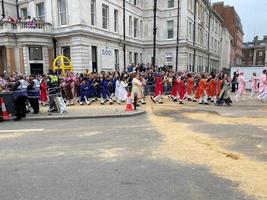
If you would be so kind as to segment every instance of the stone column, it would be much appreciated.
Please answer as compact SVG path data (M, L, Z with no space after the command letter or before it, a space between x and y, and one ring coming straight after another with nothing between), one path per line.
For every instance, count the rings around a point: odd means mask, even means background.
M14 48L12 47L6 47L7 64L7 72L10 73L16 72L16 66L15 61Z
M49 69L53 69L54 54L54 52L53 48L48 48L48 59Z
M25 73L25 69L24 60L23 47L20 47L19 50L19 59L20 65L19 63L20 73L26 74Z

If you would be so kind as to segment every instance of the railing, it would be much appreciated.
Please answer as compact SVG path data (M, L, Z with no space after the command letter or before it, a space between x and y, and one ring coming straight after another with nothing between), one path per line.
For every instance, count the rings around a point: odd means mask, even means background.
M20 22L16 23L8 22L0 22L0 33L7 32L15 33L26 32L39 32L37 33L45 32L43 33L51 32L52 30L52 26L50 23L34 21L31 21L27 22Z

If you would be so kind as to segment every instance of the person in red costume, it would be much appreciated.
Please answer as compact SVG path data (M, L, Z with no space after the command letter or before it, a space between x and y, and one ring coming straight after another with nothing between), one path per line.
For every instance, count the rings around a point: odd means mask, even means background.
M163 88L163 81L161 76L160 75L156 75L155 82L155 88L154 97L151 97L151 100L155 103L159 102L157 103L161 104L164 102L162 102Z

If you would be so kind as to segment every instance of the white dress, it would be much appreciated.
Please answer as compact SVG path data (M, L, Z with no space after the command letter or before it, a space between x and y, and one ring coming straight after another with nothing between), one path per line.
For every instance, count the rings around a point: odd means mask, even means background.
M116 81L115 90L115 99L117 99L118 101L120 87L121 83L121 81L119 80Z
M125 81L120 81L119 89L118 94L118 100L121 101L126 101L127 97L127 93L126 88L128 86L127 83L123 82Z

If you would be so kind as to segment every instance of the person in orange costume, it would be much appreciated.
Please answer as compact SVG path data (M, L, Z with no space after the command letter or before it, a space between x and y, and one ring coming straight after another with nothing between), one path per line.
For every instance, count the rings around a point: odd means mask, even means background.
M194 85L194 81L191 74L188 74L187 83L186 94L186 98L187 96L188 101L192 101L193 89Z
M208 105L207 101L208 97L206 90L207 88L207 83L205 74L204 73L201 77L201 78L199 82L199 96L200 96L199 100L199 104L203 104Z
M214 99L216 92L216 83L217 85L215 78L216 77L215 74L212 74L212 75L208 83L207 89L208 99L209 100L212 102L214 102L215 98Z
M223 81L221 76L218 76L218 79L216 87L216 99L218 99L222 88L222 81Z
M199 85L200 79L198 75L196 75L194 81L194 98L193 102L195 102L199 101L200 96L199 93Z

